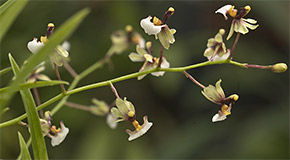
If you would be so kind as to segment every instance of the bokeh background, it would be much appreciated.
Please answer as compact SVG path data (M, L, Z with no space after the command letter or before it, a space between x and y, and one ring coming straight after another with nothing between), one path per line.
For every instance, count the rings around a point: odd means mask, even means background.
M132 125L122 121L114 131L106 125L104 117L98 117L87 112L70 108L64 106L53 118L53 122L56 126L61 119L71 131L61 146L51 147L49 137L45 138L50 159L181 159L259 159L269 158L276 159L289 158L289 71L281 74L275 74L268 70L246 69L231 65L215 65L187 71L204 85L215 84L218 79L222 79L222 86L226 94L238 93L240 97L239 101L233 106L232 113L225 122L211 123L211 119L220 107L207 100L201 93L201 89L179 73L167 73L162 77L157 78L150 75L141 81L133 79L114 84L121 97L126 97L134 104L137 111L137 119L142 122L142 116L147 115L154 125L145 135L131 142L127 140L128 136L124 131L128 128L132 130ZM129 24L146 39L153 42L155 55L159 52L160 44L153 37L146 34L139 25L140 20L150 15L161 17L170 6L174 6L176 13L168 20L168 25L178 31L175 36L176 42L164 53L172 67L188 65L208 60L202 56L207 44L207 39L213 37L221 27L229 31L230 20L225 21L222 15L213 13L224 4L232 4L239 8L249 4L252 8L251 12L245 17L256 19L260 26L256 29L241 37L234 55L234 60L247 63L267 65L282 62L289 64L289 1L140 1L31 1L16 20L1 43L1 69L9 66L8 53L12 54L20 65L31 55L26 46L29 41L46 33L46 27L49 22L53 22L57 29L63 22L80 9L87 7L91 8L91 12L88 16L69 39L71 46L70 55L71 59L70 64L79 73L96 61L102 58L111 45L110 36L115 30L122 29ZM143 63L133 63L128 59L128 54L136 49L133 45L123 53L112 58L114 66L113 71L106 66L96 71L80 82L78 86L89 84L113 78L138 71ZM27 129L19 125L14 125L1 129L0 159L15 159L19 153L17 131L21 132L26 140L30 137ZM110 104L115 98L109 87L101 87L70 96L69 101L86 105L91 105L91 98L97 98ZM25 112L20 96L16 95L13 99L9 111L0 118L2 122L18 116ZM59 93L59 86L48 88L39 88L41 101L44 102ZM12 72L1 77L1 87L6 86L12 77ZM53 79L57 79L52 68L48 63L45 73ZM72 78L62 67L60 71L63 79L70 82ZM234 41L234 37L225 43L230 49ZM51 110L55 104L44 109ZM1 0L1 5L6 1Z

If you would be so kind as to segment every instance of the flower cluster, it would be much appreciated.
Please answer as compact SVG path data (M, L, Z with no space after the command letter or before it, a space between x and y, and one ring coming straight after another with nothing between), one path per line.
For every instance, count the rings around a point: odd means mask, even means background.
M115 102L116 103L116 107L113 107L111 110L113 116L118 118L117 122L124 121L126 120L127 121L131 122L135 129L136 130L132 131L128 129L126 131L129 135L129 136L128 140L131 141L141 136L147 132L151 127L154 124L151 122L149 122L147 116L142 117L144 121L143 125L140 125L136 119L135 110L134 106L129 100L128 102L126 98L125 97L123 101L121 98L117 98Z
M228 19L227 14L229 14L233 19L231 25L230 31L227 37L227 41L228 40L232 37L234 31L238 33L240 33L245 34L249 32L248 28L252 30L256 29L259 25L254 25L258 22L256 20L248 18L249 19L242 18L245 16L250 12L251 8L250 6L246 6L240 9L239 12L235 8L235 6L231 5L225 5L216 11L215 13L219 13L224 15L226 21Z
M51 62L52 62L58 65L58 66L62 66L63 65L63 61L67 59L69 55L68 50L70 49L70 45L69 42L65 41L60 47L60 45L56 47L54 51L49 57ZM49 22L46 36L41 36L39 42L37 38L34 38L32 41L28 42L27 47L33 54L36 54L45 44L48 40L49 36L53 33L54 29L54 24Z
M216 34L214 38L212 38L208 39L207 47L208 47L204 52L204 56L208 58L209 61L215 61L224 60L228 58L230 54L230 51L226 51L226 47L223 41L223 36L225 32L225 30L224 29L220 29L218 33Z
M220 81L217 81L215 87L211 85L208 85L210 86L204 88L203 91L201 91L204 96L209 100L216 104L221 105L221 110L217 111L219 112L213 116L212 121L212 122L221 121L225 120L227 115L230 115L231 113L232 104L233 104L237 101L239 97L237 94L233 94L227 97L226 98L223 89L221 88L221 84L220 84L222 80L218 80Z
M129 54L129 57L132 62L143 62L144 60L144 63L140 70L138 71L140 72L144 71L158 67L158 66L160 59L161 58L153 57L152 54L152 43L147 41L146 46L147 51L138 45L137 44L136 49L137 53L133 52ZM170 66L169 62L168 62L164 56L163 55L162 60L160 67L163 68L169 68ZM163 76L165 72L159 71L160 72L155 72L151 73L151 75L156 76ZM147 74L140 76L139 75L138 80L139 80L143 79L146 75Z
M176 32L176 30L174 29L170 29L166 23L168 19L174 12L175 11L173 7L170 7L165 13L163 17L164 17L162 22L158 17L154 17L152 22L151 23L152 17L150 16L141 20L140 23L141 26L148 35L155 35L155 38L158 39L164 48L169 49L171 43L172 45L175 41L174 35Z
M56 128L56 126L52 125L51 120L52 122L52 119L49 111L46 111L44 115L44 118L40 118L40 123L43 136L47 136L51 138L51 144L52 146L56 146L63 142L69 132L69 130L64 124L62 120L60 123L60 128ZM21 122L21 124L29 128L27 129L30 131L29 127L30 126L23 122Z

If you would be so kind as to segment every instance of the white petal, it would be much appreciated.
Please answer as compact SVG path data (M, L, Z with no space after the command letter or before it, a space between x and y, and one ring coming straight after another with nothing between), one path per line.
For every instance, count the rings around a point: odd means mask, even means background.
M145 41L142 37L141 39L140 37L138 45L142 48L145 48Z
M117 118L113 116L113 115L109 113L106 118L106 121L109 126L111 129L115 129L117 127L118 123L116 122L117 120Z
M226 119L227 118L225 114L221 114L220 116L220 113L215 114L212 118L212 122L222 121Z
M61 46L61 47L67 51L69 51L71 46L69 42L68 41L64 41Z
M37 73L36 78L43 81L50 81L51 79L47 76L43 74L38 74Z
M148 35L154 35L158 34L161 30L161 29L164 25L159 26L155 26L150 20L153 18L150 16L149 16L146 18L141 20L140 23L141 26Z
M230 54L230 52L227 52L227 53L220 57L219 55L216 55L213 57L213 61L217 61L226 60Z
M242 18L242 20L248 22L249 23L256 24L258 22L256 20L248 18L249 19L246 19Z
M164 56L160 67L163 68L169 68L170 66L170 64L165 58ZM157 77L162 76L163 76L165 72L163 71L158 71L160 72L155 72L151 73L152 75Z
M33 54L37 53L38 50L44 46L45 45L41 42L37 41L37 38L34 38L32 41L28 42L27 47Z
M144 122L142 126L142 127L143 128L138 131L134 130L136 131L131 131L127 129L126 131L129 135L129 136L128 140L131 141L141 136L147 132L151 127L153 124L152 122L148 122L147 116L144 116L143 118Z
M229 10L232 6L233 5L226 5L220 8L216 11L214 12L217 13L223 14L223 15L225 18L226 21L228 18L226 15Z
M63 122L60 122L61 126L61 131L59 133L58 132L56 136L50 136L51 140L51 145L54 146L59 145L66 137L69 132L69 129L64 126Z

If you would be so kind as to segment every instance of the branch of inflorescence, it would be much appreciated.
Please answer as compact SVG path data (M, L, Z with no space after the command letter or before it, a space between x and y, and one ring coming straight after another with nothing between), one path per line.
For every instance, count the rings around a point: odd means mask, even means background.
M129 79L136 78L139 76L152 73L153 72L163 71L168 72L179 72L183 74L186 70L212 65L219 64L230 64L245 68L252 67L246 63L242 63L230 60L226 59L228 60L216 61L209 61L198 63L196 64L183 67L171 68L154 68L152 69L134 73L126 75L116 78L84 86L74 89L72 89L78 82L81 79L77 78L76 82L74 80L67 92L63 93L60 94L54 97L42 104L37 107L38 111L61 99L63 100L69 96L83 91L100 87L106 86L110 86L111 84ZM24 114L20 116L8 121L4 122L0 124L0 128L6 127L17 123L26 118L27 116L28 115ZM63 104L59 103L59 106L57 106L51 111L54 113L58 110L59 110L62 105L66 102L66 99L63 103ZM93 70L93 68L90 69Z

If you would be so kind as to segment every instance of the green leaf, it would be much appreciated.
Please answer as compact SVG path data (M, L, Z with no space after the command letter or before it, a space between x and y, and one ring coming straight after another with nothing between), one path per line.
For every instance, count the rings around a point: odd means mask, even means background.
M30 83L27 83L19 84L16 90L18 91L21 90L33 88L37 88L41 87L52 86L57 85L64 84L68 85L69 83L65 81L61 81L54 80L50 81L38 81ZM0 94L1 93L7 90L9 88L7 87L3 88L1 88L0 90Z
M19 159L27 160L31 160L31 157L27 146L20 132L18 132L18 135L20 147L20 153L21 151Z
M29 124L30 132L32 140L32 144L34 157L36 159L48 159L48 157L45 143L41 128L40 122L36 108L35 102L29 89L22 89L24 90L20 90L20 93L24 104L25 110L27 114L28 124ZM20 71L19 67L14 59L11 54L9 54L9 58L11 65L13 71L16 78L17 78L20 73ZM21 81L24 82L24 81L25 80Z
M38 53L34 54L28 59L27 64L23 68L19 74L15 79L10 85L8 89L0 96L0 109L4 107L8 104L10 100L13 96L13 93L17 91L17 87L19 83L29 76L29 75L36 66L47 58L49 54L53 52L53 51L56 47L58 45L63 41L67 39L69 35L73 33L73 32L76 28L89 12L89 9L83 9L77 13L69 19L61 26L57 29L56 30L49 40L45 45L45 46L41 48L38 52Z
M3 4L0 8L1 29L0 30L0 42L1 42L3 37L4 37L7 31L14 21L18 15L22 10L25 6L27 4L28 0L8 0L7 2Z
M11 67L7 67L9 68L2 69L0 72L0 76L3 75L8 72L11 71Z

